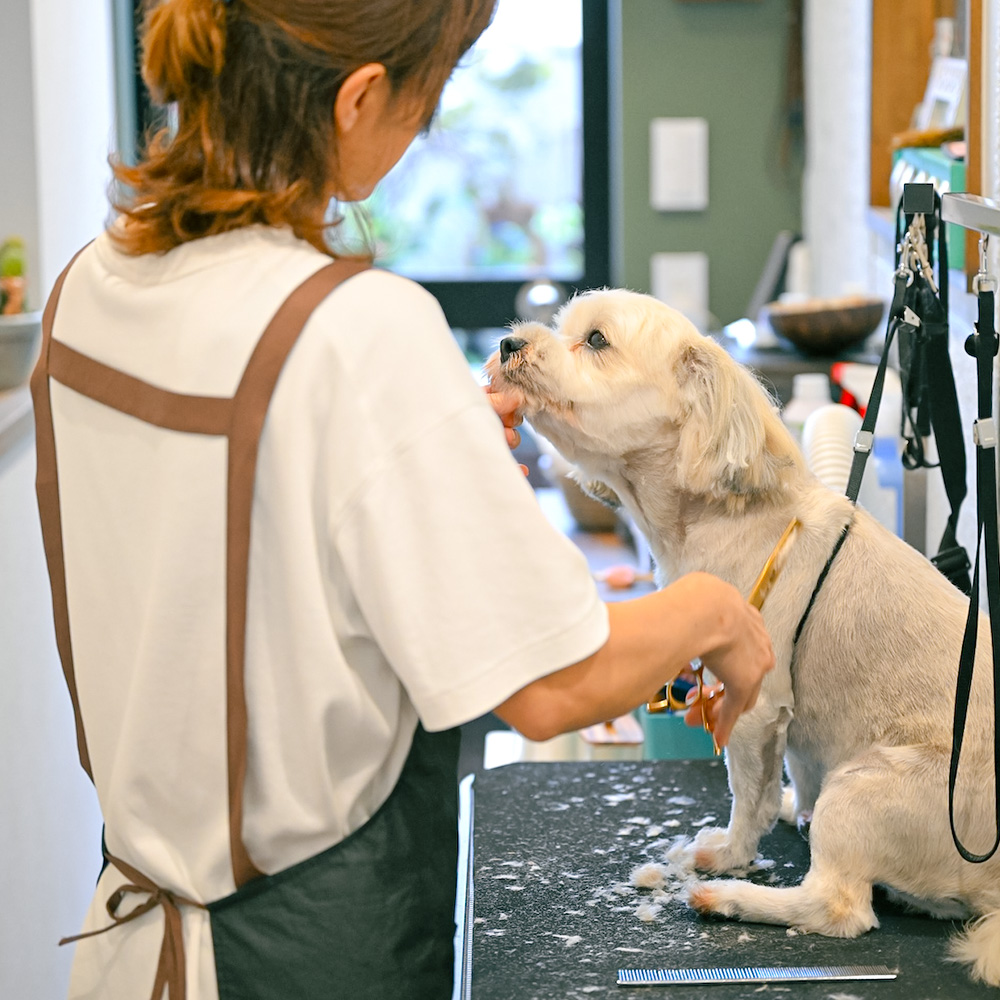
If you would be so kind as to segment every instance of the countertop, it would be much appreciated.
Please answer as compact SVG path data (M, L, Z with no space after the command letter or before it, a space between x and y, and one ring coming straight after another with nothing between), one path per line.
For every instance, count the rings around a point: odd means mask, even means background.
M721 338L720 342L730 355L741 364L755 371L765 385L773 391L783 405L791 398L794 375L801 373L819 372L829 374L832 365L840 361L848 361L878 366L884 338L884 329L877 332L856 347L833 356L808 355L789 344L766 348L745 348L726 338Z
M652 890L632 888L629 875L639 865L661 860L674 835L695 833L701 825L725 825L730 809L724 762L718 760L545 763L522 763L477 773L472 783L471 836L471 890L466 908L465 969L460 995L465 1000L591 1000L603 997L630 1000L752 1000L778 996L810 1000L996 1000L997 991L971 982L962 967L944 963L947 938L958 925L904 912L876 890L875 907L882 926L856 939L844 940L793 933L784 927L700 918L679 899L669 898L647 923L636 915L641 903L653 903ZM752 966L884 965L899 971L897 980L693 986L617 987L619 968L692 968ZM782 886L798 884L808 865L808 845L795 830L782 823L760 843L761 868L748 876L755 881Z

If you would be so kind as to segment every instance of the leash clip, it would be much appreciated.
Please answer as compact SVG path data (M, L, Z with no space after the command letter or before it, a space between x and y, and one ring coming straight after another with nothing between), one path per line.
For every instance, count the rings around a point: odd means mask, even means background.
M987 233L981 233L978 245L979 257L979 272L973 277L972 286L973 294L978 294L981 290L990 291L995 291L998 283L988 274L987 254L989 242L989 237Z
M988 448L995 448L997 443L995 419L991 418L980 418L975 421L973 427L973 439L977 447L985 449Z
M863 430L859 430L856 436L853 450L855 453L868 454L872 451L874 436L874 432Z
M986 273L978 273L973 277L972 284L972 290L974 294L978 294L982 291L996 291L997 287L997 282L992 276Z

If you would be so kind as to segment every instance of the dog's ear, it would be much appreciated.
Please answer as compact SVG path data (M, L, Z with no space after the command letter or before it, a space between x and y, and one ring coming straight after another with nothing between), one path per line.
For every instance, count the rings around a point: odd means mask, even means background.
M677 358L674 371L679 398L677 472L681 485L692 492L728 498L762 494L778 486L782 470L795 463L794 448L767 393L751 374L740 366L712 341L705 340L684 345Z

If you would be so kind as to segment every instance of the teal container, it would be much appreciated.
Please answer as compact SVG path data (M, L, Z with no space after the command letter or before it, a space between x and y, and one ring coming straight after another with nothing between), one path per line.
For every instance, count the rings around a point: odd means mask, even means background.
M650 713L644 705L635 712L644 734L643 758L647 760L688 759L711 758L715 756L712 736L702 729L686 726L682 715L669 712Z
M907 147L895 150L893 154L893 175L899 181L932 183L939 194L965 191L966 170L964 162L947 156L940 148ZM965 234L962 228L952 223L945 223L949 269L964 270L965 246Z

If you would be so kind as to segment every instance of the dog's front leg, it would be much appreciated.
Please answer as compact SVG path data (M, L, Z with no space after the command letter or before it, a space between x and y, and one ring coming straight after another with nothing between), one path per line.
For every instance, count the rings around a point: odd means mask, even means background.
M696 869L719 873L745 867L754 860L760 838L773 827L778 817L782 796L781 782L786 732L791 716L789 707L768 702L762 697L755 708L740 718L733 730L726 756L730 788L733 796L729 825L726 829L704 828L683 851L682 858Z

